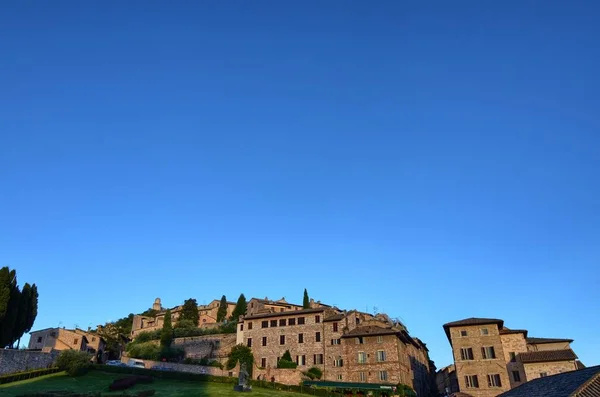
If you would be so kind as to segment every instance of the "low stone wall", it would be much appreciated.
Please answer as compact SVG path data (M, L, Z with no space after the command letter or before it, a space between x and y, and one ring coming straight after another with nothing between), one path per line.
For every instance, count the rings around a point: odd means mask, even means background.
M260 379L264 379L266 382L270 382L273 377L275 382L288 385L299 385L299 384L303 377L301 371L294 369L272 368L261 369L255 368L253 374L253 378L257 380L260 375Z
M59 352L49 352L6 349L0 349L0 375L3 375L31 370L47 368L51 367L58 356Z
M233 371L222 370L216 367L184 364L155 361L150 360L132 359L138 361L143 361L145 369L152 369L152 367L158 366L164 368L168 368L179 372L183 372L199 374L203 374L219 376L236 376L229 374ZM121 358L121 362L128 364L130 358L125 356Z

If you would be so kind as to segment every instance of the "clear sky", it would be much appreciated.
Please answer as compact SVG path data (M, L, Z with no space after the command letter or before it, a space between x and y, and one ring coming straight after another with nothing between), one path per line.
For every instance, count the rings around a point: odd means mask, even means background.
M597 1L239 1L110 1L5 1L0 11L0 264L16 268L21 282L36 282L40 290L40 310L35 329L59 325L88 327L147 309L158 296L170 307L194 296L201 304L225 294L233 301L241 294L300 302L305 286L313 298L348 309L379 310L404 320L412 334L427 342L438 368L453 362L442 324L471 316L503 318L508 327L528 329L533 337L570 337L584 365L600 364L600 94L600 6Z

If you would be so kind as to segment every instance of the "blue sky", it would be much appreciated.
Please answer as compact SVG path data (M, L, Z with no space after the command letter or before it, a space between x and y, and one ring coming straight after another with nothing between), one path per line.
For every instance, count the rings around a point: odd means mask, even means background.
M412 334L425 340L438 367L452 363L451 351L441 324L471 316L503 318L508 327L529 329L532 336L574 338L574 348L586 365L600 364L598 305L600 301L600 95L599 5L595 2L507 1L490 2L322 1L285 2L264 0L219 2L7 2L0 15L0 264L17 268L20 280L39 284L40 311L35 328L60 325L87 327L147 309L158 295L171 307L192 296L205 303L224 294L232 301L240 294L300 302L305 286L314 298L346 308L384 311L405 321Z

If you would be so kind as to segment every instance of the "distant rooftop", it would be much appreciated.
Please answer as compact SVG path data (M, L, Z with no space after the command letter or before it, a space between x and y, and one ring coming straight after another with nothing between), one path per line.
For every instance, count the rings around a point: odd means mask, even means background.
M518 354L521 362L526 363L550 362L557 361L572 361L578 358L574 352L570 349L560 350L536 351L528 352Z
M556 343L565 342L572 343L573 339L550 338L549 338L543 338L529 337L525 339L528 344L537 344L552 343Z

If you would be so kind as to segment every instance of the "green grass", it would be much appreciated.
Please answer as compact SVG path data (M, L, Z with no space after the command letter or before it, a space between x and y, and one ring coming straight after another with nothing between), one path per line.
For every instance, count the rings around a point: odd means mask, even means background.
M108 396L116 394L122 394L124 391L114 392L108 392L108 386L114 380L128 375L107 373L99 371L92 371L86 375L73 378L68 376L64 373L60 373L0 386L0 396L5 397L14 397L19 395L55 391L68 391L82 393L102 392ZM298 397L304 395L297 393L254 387L251 394L244 394L233 391L233 384L224 383L182 381L156 379L152 384L140 384L124 392L133 396L143 390L155 390L157 397L289 397Z

